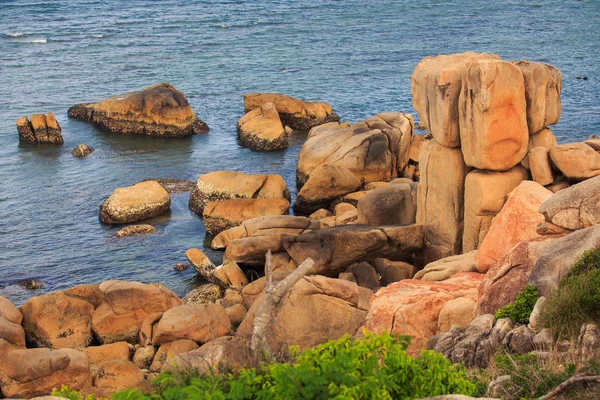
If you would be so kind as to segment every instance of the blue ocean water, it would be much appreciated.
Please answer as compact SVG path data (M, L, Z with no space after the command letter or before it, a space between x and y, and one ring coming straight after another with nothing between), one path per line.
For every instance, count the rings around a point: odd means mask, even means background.
M525 59L553 64L563 72L563 115L553 130L561 142L579 140L600 132L600 2L596 0L479 1L443 0L400 1L240 1L184 1L0 0L0 294L19 304L36 295L84 283L96 283L110 278L162 283L182 296L197 283L194 271L176 272L172 265L185 261L184 252L191 247L205 247L205 234L201 220L187 208L188 194L173 194L171 214L149 221L159 229L158 235L115 239L115 229L98 223L98 206L115 188L130 185L146 178L169 177L194 180L204 173L220 169L281 174L295 193L295 166L304 138L298 135L286 151L262 154L252 152L238 145L234 126L243 113L243 93L269 91L329 102L344 121L357 121L381 111L412 112L409 75L424 56L469 51L497 53L505 59ZM165 80L184 92L197 115L211 127L209 135L167 140L106 133L85 123L66 118L69 106L143 88ZM19 145L15 122L20 116L53 111L63 129L64 146ZM69 151L81 142L97 149L86 159L73 158ZM27 290L15 284L27 278L44 281L46 288L36 291ZM215 262L220 262L220 253L206 251Z

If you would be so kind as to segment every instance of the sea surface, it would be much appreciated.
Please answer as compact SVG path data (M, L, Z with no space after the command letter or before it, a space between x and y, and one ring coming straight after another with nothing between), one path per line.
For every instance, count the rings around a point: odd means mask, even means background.
M193 269L177 273L172 265L185 261L184 252L191 247L208 248L202 221L187 208L189 193L173 194L170 214L150 221L160 232L155 235L114 239L116 228L98 223L98 207L113 190L149 178L167 177L194 180L203 174L219 169L282 174L295 197L295 170L297 156L305 137L297 135L286 151L258 154L238 145L235 124L243 114L243 93L270 91L330 103L343 120L354 122L383 111L412 112L409 75L424 56L470 51L497 53L505 59L525 59L553 64L563 72L563 115L553 130L561 143L578 140L600 132L600 0L476 1L453 0L378 1L180 1L0 0L0 293L19 305L32 296L81 284L120 279L162 283L181 296L198 284ZM158 139L109 133L67 117L67 108L77 103L94 101L146 87L166 80L185 93L194 111L212 128L208 135L179 139ZM20 116L52 111L63 128L64 146L19 144L15 122ZM97 149L85 159L74 158L69 152L81 142ZM16 284L28 277L44 283L44 289L32 291ZM210 258L217 264L222 254L206 250Z

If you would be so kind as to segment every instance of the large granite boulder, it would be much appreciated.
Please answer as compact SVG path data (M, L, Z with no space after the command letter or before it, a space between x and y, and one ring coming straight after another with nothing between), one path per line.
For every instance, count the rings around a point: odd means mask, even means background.
M160 372L165 364L178 354L189 352L198 349L199 347L197 343L191 340L187 339L181 339L172 342L166 343L160 346L155 356L149 369L152 372Z
M171 201L170 196L164 188L157 181L144 181L128 187L122 188L118 188L101 204L99 217L101 222L108 224L120 224L131 223L143 220L157 216L167 212L170 208Z
M587 228L600 223L600 176L579 183L556 193L542 204L539 210L544 216L546 221L566 229L575 230Z
M501 210L505 203L509 193L523 181L528 179L529 175L528 171L521 165L504 172L475 170L469 173L465 180L464 223L464 230L462 251L467 252L478 249L488 232L493 219Z
M213 172L200 176L190 194L189 206L192 211L201 216L208 203L216 201L240 198L264 198L279 197L290 200L290 195L285 182L281 176L276 174L260 175L255 175L239 172L227 171L226 170Z
M477 272L475 264L475 256L477 252L475 250L467 253L443 258L428 264L421 270L415 274L414 279L420 279L424 281L444 281L461 272Z
M545 201L552 197L553 193L534 181L523 181L509 194L506 202L494 219L486 236L481 244L475 257L477 269L484 274L489 268L512 248L520 242L537 237L536 226L543 221L544 217L538 210Z
M544 147L538 146L540 147L535 147L529 150L527 158L532 177L533 180L543 186L550 185L554 182L554 174L553 172L549 154L549 150Z
M424 227L424 248L423 255L426 263L450 256L460 254L462 246L465 192L465 179L469 170L465 163L461 150L442 146L435 139L421 142L419 165L421 173L418 191L418 203L416 221Z
M226 230L242 224L246 220L269 215L278 216L288 214L290 205L289 201L281 197L273 197L271 198L241 198L211 202L204 209L202 216L205 229L208 234L215 235Z
M237 130L239 138L244 145L254 151L269 151L283 149L289 147L289 136L282 124L278 113L273 103L266 103L261 106L254 109L243 116L237 123Z
M464 297L476 300L478 287L485 275L475 273L460 273L443 282L428 282L420 280L405 280L397 282L379 290L376 294L371 297L369 312L365 320L365 328L371 332L380 333L386 331L393 334L398 334L411 336L411 343L408 349L409 354L416 355L425 345L428 339L438 333L438 320L441 311L449 301Z
M492 54L467 52L462 54L442 55L424 58L415 68L411 76L412 105L419 115L420 123L425 129L429 129L436 141L446 147L456 148L460 146L459 119L459 97L461 92L463 75L467 70L467 66L470 61L487 59L500 60L499 56Z
M477 60L469 63L466 71L463 75L459 112L461 147L466 165L480 169L498 171L505 171L517 165L527 155L529 136L527 120L525 90L523 75L518 67L508 62L497 60Z
M290 345L298 345L302 350L327 341L339 338L345 334L354 335L363 324L369 305L369 299L373 292L367 288L362 288L351 282L316 275L304 277L297 282L282 301L278 312L267 334L268 343L274 352L286 351ZM264 299L264 293L255 301L237 331L235 336L244 337L250 337L257 309Z
M296 174L297 185L300 189L308 180L315 169L321 165L328 165L344 167L351 171L364 184L377 181L389 181L397 177L408 163L410 150L413 134L414 123L411 115L399 113L381 113L362 121L348 126L342 125L320 127L313 131L299 153Z
M358 201L357 208L357 212L358 216L357 223L368 225L403 225L414 224L417 208L417 190L418 184L415 183L411 184L390 184L370 191Z
M88 359L89 360L92 378L96 376L98 369L105 363L112 360L120 360L129 361L131 357L132 349L130 344L126 342L116 342L111 344L96 346L92 346L81 349Z
M64 140L61 133L62 131L58 122L52 113L48 113L44 114L33 114L30 121L25 115L17 120L17 128L19 135L20 142L37 143L63 144Z
M68 110L69 117L87 121L112 132L125 133L163 137L181 137L208 132L208 126L197 117L191 108L184 94L176 89L169 83L164 82L145 89L116 96L94 103L77 104Z
M103 364L98 370L94 383L93 393L100 397L109 397L116 392L125 389L138 389L147 392L150 388L150 384L145 378L144 374L133 362L119 359L114 359Z
M56 350L41 348L39 349L31 349L15 350L3 355L0 364L0 391L4 397L13 398L31 398L50 394L54 388L59 388L64 384L75 390L82 390L89 389L91 385L91 378L90 367L87 357L79 351L67 348Z
M307 130L313 127L327 123L338 121L339 119L338 115L333 112L329 104L322 102L305 101L282 94L268 93L254 93L244 95L244 108L246 113L263 106L266 103L272 103L275 107L284 126L288 126L293 129L302 130Z
M580 142L560 145L550 148L549 154L555 166L566 176L570 179L578 181L584 180L595 176L600 175L600 154L592 147L588 144Z
M329 276L337 276L349 266L360 261L367 261L382 257L397 261L410 260L412 255L421 249L423 238L423 228L419 225L397 226L384 226L378 227L359 225L346 225L317 230L294 237L284 239L284 248L298 266L307 258L312 258L315 262L312 272Z
M98 286L104 294L104 299L92 316L92 328L96 336L102 344L124 341L134 344L138 342L138 334L146 317L154 313L162 313L183 303L174 293L163 287L135 282L117 281L105 281Z
M0 353L5 351L14 346L19 347L25 347L26 343L25 338L25 331L21 325L22 323L23 317L19 309L12 304L7 298L0 296L0 341L2 340L6 341L5 346L0 346Z

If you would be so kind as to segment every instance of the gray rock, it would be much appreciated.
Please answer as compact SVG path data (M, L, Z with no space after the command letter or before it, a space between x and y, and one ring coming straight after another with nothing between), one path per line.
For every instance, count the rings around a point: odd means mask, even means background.
M508 348L511 352L519 354L524 354L534 350L534 334L528 327L523 325L515 329L508 333L503 342Z
M369 225L405 225L415 223L415 219L417 207L417 190L418 184L415 183L411 184L392 184L377 188L368 192L364 197L359 200L357 205L358 215L358 223Z
M546 297L542 296L542 297L538 298L530 316L529 321L530 319L528 326L533 332L537 333L542 329L540 319L541 313L546 301Z

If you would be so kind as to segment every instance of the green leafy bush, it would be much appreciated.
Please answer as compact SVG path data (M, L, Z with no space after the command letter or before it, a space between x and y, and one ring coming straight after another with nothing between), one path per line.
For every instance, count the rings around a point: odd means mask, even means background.
M573 339L578 335L582 324L589 322L600 322L600 251L593 249L584 253L580 259L562 279L557 290L553 292L547 300L541 314L541 321L543 326L551 329L556 338Z
M527 285L517 296L514 302L507 305L496 312L495 317L496 319L505 318L510 318L514 323L529 324L529 318L537 300L540 296L538 289L532 285Z
M318 346L300 353L295 349L291 350L295 357L294 362L268 364L255 368L242 369L236 373L199 375L187 373L182 376L168 372L162 374L153 381L154 390L151 395L135 390L126 390L113 394L112 400L165 400L202 399L208 400L279 399L335 399L339 400L362 399L413 399L451 393L471 395L475 389L461 366L454 366L440 354L423 350L421 357L413 358L407 354L408 338L386 334L376 335L366 333L364 339L355 339L348 336Z

